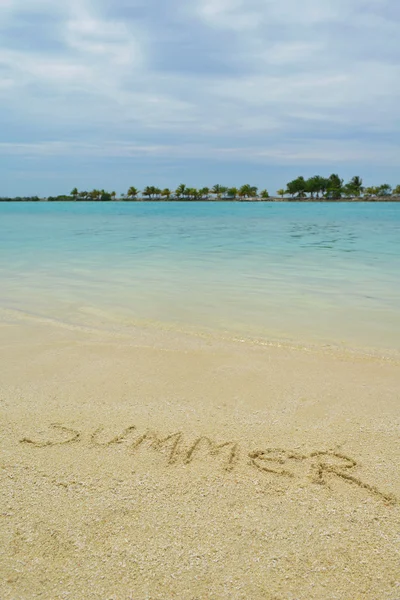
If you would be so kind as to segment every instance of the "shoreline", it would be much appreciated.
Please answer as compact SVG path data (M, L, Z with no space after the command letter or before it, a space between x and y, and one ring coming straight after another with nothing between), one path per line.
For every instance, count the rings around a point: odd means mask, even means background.
M86 203L96 204L101 203L111 204L118 203L145 203L154 202L167 204L172 202L187 203L208 203L212 202L223 203L280 203L351 203L395 203L400 202L400 196L395 197L381 198L345 198L335 199L287 198L271 197L267 199L254 198L236 199L231 198L227 199L206 198L193 200L187 199L172 198L169 200L153 198L149 199L140 198L136 199L97 200L75 200L59 199L49 200L41 198L37 200L25 198L20 200L14 199L4 199L0 198L0 203L21 203L25 202L40 203L52 203L56 202L73 203L81 204Z
M0 324L12 322L30 324L98 336L103 336L111 341L115 340L127 341L138 335L149 340L150 345L159 339L167 339L174 340L174 347L179 343L191 345L198 343L214 344L217 348L226 344L236 347L282 349L289 351L309 353L318 356L331 356L345 360L382 361L400 365L400 349L387 346L376 346L323 339L319 340L266 336L262 337L226 329L218 329L204 326L170 322L166 321L144 320L132 321L129 327L122 327L118 329L108 329L104 326L67 321L55 316L50 317L22 309L0 307Z

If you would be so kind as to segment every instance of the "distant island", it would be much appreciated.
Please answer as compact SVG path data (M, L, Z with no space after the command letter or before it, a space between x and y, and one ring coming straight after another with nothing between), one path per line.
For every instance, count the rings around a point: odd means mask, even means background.
M115 191L108 192L104 190L80 191L75 187L68 195L52 196L45 198L41 198L37 196L25 197L0 197L0 202L25 201L76 201L134 201L138 202L147 201L227 201L260 202L266 201L277 202L303 201L307 202L340 201L400 202L400 184L393 188L390 184L385 184L375 187L364 187L361 177L355 175L347 184L337 174L333 174L329 177L316 176L306 179L301 176L288 183L285 189L279 189L276 196L270 196L268 190L264 189L259 192L258 188L247 183L239 188L225 186L217 184L211 188L205 187L199 189L180 184L175 191L168 188L163 189L153 186L147 186L141 191L132 185L125 193L118 196Z

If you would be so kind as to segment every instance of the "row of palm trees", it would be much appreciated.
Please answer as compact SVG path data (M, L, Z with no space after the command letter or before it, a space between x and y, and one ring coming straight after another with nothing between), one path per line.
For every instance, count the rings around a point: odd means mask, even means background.
M99 201L112 200L116 200L118 194L114 191L108 192L103 189L102 190L94 189L91 191L79 191L76 187L70 192L70 196L75 200L95 200Z
M206 187L199 189L192 187L188 187L184 184L180 184L174 191L168 188L163 189L153 186L147 186L140 192L138 188L131 186L126 193L121 195L121 199L134 200L139 199L139 195L144 199L154 200L163 199L167 200L171 199L200 200L212 198L220 199L224 198L228 199L243 198L255 198L259 197L263 199L269 198L268 190L262 190L258 195L258 188L247 183L239 188L233 187L229 188L218 184L212 188ZM71 197L76 200L112 200L116 199L116 192L107 192L103 190L93 190L89 192L83 191L74 188L71 192Z
M337 174L333 174L326 178L319 176L314 176L306 180L301 176L288 183L286 190L281 189L277 192L279 196L283 197L288 194L293 198L320 198L337 199L344 198L375 197L387 197L393 195L400 195L400 185L394 188L387 184L375 187L364 187L362 179L358 176L355 176L346 183Z
M308 179L301 176L288 183L285 189L278 190L276 194L282 198L289 196L293 199L321 199L360 198L400 196L400 185L394 188L388 184L384 184L378 187L364 187L362 179L358 176L354 176L347 184L337 174L333 174L327 178L319 176L314 176ZM240 187L228 187L217 184L211 188L205 187L199 189L181 184L174 190L167 188L163 189L153 186L147 186L141 191L132 185L126 193L121 195L122 200L137 200L141 199L154 200L191 200L224 199L228 200L243 199L256 199L265 200L271 197L266 189L259 192L257 187L246 184ZM109 192L104 190L80 191L75 187L69 196L76 200L114 200L118 197L115 191Z

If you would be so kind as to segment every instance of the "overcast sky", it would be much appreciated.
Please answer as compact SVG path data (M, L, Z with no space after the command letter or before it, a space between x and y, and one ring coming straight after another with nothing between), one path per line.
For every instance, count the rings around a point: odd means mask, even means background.
M103 188L123 192L131 185L177 186L181 182L195 186L251 183L274 192L294 176L338 172L346 178L359 173L367 184L400 183L400 0L67 0L0 0L0 195L68 193L75 184L79 189Z

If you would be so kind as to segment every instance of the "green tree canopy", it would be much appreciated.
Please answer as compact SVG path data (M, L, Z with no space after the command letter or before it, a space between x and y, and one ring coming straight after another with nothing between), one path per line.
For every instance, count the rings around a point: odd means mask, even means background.
M306 187L305 191L310 194L311 198L313 198L314 194L318 194L319 190L319 186L318 179L315 175L315 177L312 177L307 180L306 181Z
M391 195L392 191L392 187L388 184L382 184L378 189L378 196L380 196L382 197Z
M361 195L364 190L362 178L358 176L354 176L350 181L348 185L349 185L354 192L354 195L358 197Z
M314 193L318 199L320 195L324 195L328 187L328 180L325 178L317 175L310 178L306 181L306 186L305 191L310 194L311 198L314 198Z
M350 182L342 186L342 195L343 195L348 198L354 197L356 194L354 187L352 186Z
M235 199L237 196L239 191L238 190L236 187L230 187L232 188L228 188L227 193L228 197Z
M256 197L257 195L258 188L249 184L244 184L246 185L241 186L238 193L239 197L244 198Z
M186 194L186 185L184 184L180 184L177 188L175 192L175 196L178 198L184 197Z
M295 196L299 198L305 197L307 193L307 183L302 175L287 184L287 193L293 197Z
M221 198L223 191L223 186L216 184L216 186L215 184L211 190L211 193L215 195L219 198Z
M128 190L126 196L131 199L135 198L138 196L139 192L139 190L135 187L131 186Z
M302 175L288 183L286 189L280 188L276 194L283 199L286 194L290 195L293 199L321 198L333 199L348 198L360 198L363 194L366 199L373 198L388 200L393 196L393 200L397 201L400 194L400 184L393 188L387 183L377 186L369 186L364 188L362 179L359 175L354 176L345 184L338 174L334 173L327 177L315 175L306 180ZM151 200L161 198L169 200L170 198L195 200L219 198L234 199L239 198L246 199L259 198L266 199L270 197L268 191L264 188L258 195L258 188L249 184L245 184L240 187L227 187L217 183L212 188L206 187L199 189L180 184L175 191L166 188L162 190L154 186L145 186L142 196ZM94 189L90 191L79 191L76 186L68 195L62 195L48 198L48 200L95 200L100 201L117 200L117 195L115 191L108 192L103 189ZM135 187L131 186L125 195L121 194L119 199L128 200L136 199L141 192ZM0 201L15 200L32 200L31 196L26 198L0 198Z
M99 200L101 196L101 191L95 189L90 192L89 193L88 195L91 200Z
M149 198L151 197L152 193L151 186L146 186L142 192L142 196Z
M192 200L196 200L200 198L200 194L198 190L196 188L192 187L188 188L186 188L186 190L185 194L188 198Z
M374 186L369 187L365 188L365 192L366 196L377 196L379 191L379 188Z
M108 192L103 189L99 192L97 199L101 201L110 201L112 200L112 196L111 193Z
M161 196L169 200L172 194L171 190L169 188L166 188L161 192Z
M332 174L328 179L328 185L327 189L326 196L331 199L339 199L342 197L343 189L343 180L336 174Z
M150 199L154 199L155 197L159 197L161 194L161 190L158 188L154 186L146 186L142 193L142 195L149 198Z
M210 188L206 187L204 187L199 190L199 192L201 197L204 198L208 198L208 197L210 193Z

